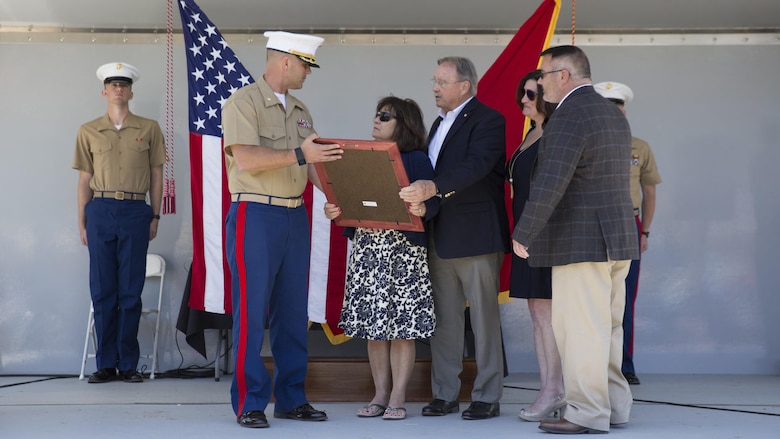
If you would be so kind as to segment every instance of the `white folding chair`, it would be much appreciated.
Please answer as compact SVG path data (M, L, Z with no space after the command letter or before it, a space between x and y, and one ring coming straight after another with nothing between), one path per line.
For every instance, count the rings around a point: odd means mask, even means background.
M86 363L88 358L95 358L96 347L97 345L96 335L94 329L94 309L90 300L90 305L87 322L87 327L84 345L81 369L79 377L79 381L85 379L85 373ZM88 351L90 339L92 340L93 351L91 353Z
M147 282L150 278L159 277L159 290L157 296L157 302L156 307L144 307L142 310L142 317L148 321L151 314L155 315L154 321L153 340L153 349L150 354L142 355L139 357L153 360L150 375L150 379L155 379L155 374L157 371L157 361L158 343L160 328L160 317L162 304L164 280L166 269L166 262L162 256L155 254L148 254L146 264L146 276Z
M146 279L157 277L159 278L159 290L157 296L157 303L156 307L146 307L142 308L142 317L148 321L151 314L155 314L155 320L153 326L153 349L151 353L142 355L139 357L153 360L150 375L150 379L154 379L157 371L157 353L160 324L160 312L162 303L164 280L166 265L164 258L156 254L147 254L146 269ZM94 358L97 346L96 336L94 328L94 309L90 301L90 308L88 316L87 325L82 360L82 364L79 379L84 380L86 364L88 358ZM93 352L89 351L90 338L92 341Z

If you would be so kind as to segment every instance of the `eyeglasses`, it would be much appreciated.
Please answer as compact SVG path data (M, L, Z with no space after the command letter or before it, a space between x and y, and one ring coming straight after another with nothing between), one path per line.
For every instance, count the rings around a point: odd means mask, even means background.
M389 112L383 111L379 111L375 113L375 118L380 118L378 119L382 122L387 122L394 118L395 118L395 116Z
M521 93L521 98L522 100L522 96L526 96L531 101L535 100L537 96L537 92L533 90L529 89L524 89Z
M548 72L542 71L540 71L540 79L544 78L545 76L545 75L562 71L567 70L565 69L556 69L558 70L553 70Z
M440 88L444 88L447 86L460 82L464 82L467 80L461 80L450 82L439 80L432 78L431 81L434 85L434 86L438 86Z

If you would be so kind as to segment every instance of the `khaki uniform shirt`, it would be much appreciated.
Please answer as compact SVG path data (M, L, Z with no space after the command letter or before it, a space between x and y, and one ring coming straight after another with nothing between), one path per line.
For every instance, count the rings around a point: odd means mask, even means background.
M315 132L312 125L312 118L307 107L301 101L287 93L286 98L286 110L264 79L254 83L241 88L227 100L222 110L222 119L229 189L231 194L252 193L289 198L301 196L308 180L307 167L296 164L286 167L261 171L243 171L238 168L232 155L231 146L236 144L260 146L281 150L291 150L300 146L304 139Z
M92 174L90 185L93 191L121 191L139 193L149 192L151 169L164 164L166 160L166 151L163 134L157 122L129 113L119 131L111 122L107 114L81 126L78 131L75 151L72 168Z
M632 201L634 209L640 209L642 200L641 187L647 185L657 185L662 181L658 172L654 156L647 142L632 136L632 150L630 178L630 188Z

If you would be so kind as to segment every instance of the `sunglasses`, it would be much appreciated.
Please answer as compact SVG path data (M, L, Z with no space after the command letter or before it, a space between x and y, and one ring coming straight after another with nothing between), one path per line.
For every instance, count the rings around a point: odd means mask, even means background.
M521 98L522 100L522 96L526 96L531 101L535 100L537 96L537 92L533 90L528 89L524 89L521 93Z
M389 112L383 111L379 111L375 113L375 118L380 118L378 119L382 122L387 122L394 118L395 118L395 116Z

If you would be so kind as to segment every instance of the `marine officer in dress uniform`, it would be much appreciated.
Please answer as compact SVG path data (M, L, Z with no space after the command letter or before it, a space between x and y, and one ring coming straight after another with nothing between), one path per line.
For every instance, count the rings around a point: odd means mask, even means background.
M662 183L653 154L647 142L636 137L632 137L632 149L630 179L631 195L640 243L640 253L648 250L648 240L655 209L656 191L655 185ZM626 303L623 322L624 338L622 372L630 385L639 385L640 381L636 374L633 360L634 306L636 300L640 268L640 258L631 262L630 269L626 279ZM624 106L633 100L634 93L627 85L616 82L602 82L594 85L594 89L601 95L614 103L626 114Z
M108 103L107 114L81 126L78 131L72 168L79 170L78 187L78 224L82 244L88 247L90 262L90 290L94 311L94 318L97 341L96 357L97 371L89 377L88 383L102 383L118 379L134 383L144 381L137 369L139 350L137 336L142 307L141 296L145 280L147 245L157 234L162 195L162 167L166 160L166 151L162 132L157 122L133 114L128 107L133 95L133 84L139 80L139 71L128 63L114 62L100 66L96 73L103 86L101 93Z
M314 144L316 136L308 107L287 91L301 88L312 67L319 67L314 53L324 40L316 36L266 31L267 43L265 73L261 81L240 88L226 102L222 111L225 158L232 201L226 220L226 251L232 277L233 338L236 369L231 388L231 400L238 424L244 427L263 428L269 425L264 411L270 399L272 385L275 398L274 417L308 421L322 421L327 419L326 413L315 409L308 402L304 389L308 358L307 341L307 302L310 249L309 219L302 198L308 176L316 182L315 170L306 164L340 159L343 150L337 145ZM270 345L274 361L274 377L272 381L261 356L266 321L270 329Z

